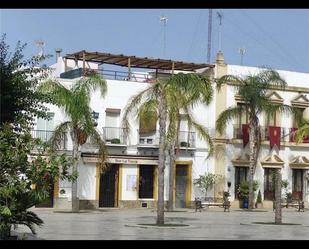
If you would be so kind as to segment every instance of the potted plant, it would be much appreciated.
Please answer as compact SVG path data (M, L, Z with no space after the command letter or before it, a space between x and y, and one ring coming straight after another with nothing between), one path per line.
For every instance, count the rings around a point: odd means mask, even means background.
M262 202L261 191L259 190L258 192L256 204L256 208L262 208Z
M247 181L242 181L240 185L239 186L238 191L238 195L240 202L240 208L245 208L247 209L249 205L249 182ZM258 186L258 182L256 181L254 181L253 186L254 193L257 190Z
M118 138L113 138L112 140L111 138L111 143L114 144L120 144L120 139Z
M204 175L200 175L199 178L195 179L194 181L194 185L196 185L201 191L205 193L205 197L207 197L207 193L208 189L212 189L215 184L222 178L221 175L219 175L211 173L205 173Z

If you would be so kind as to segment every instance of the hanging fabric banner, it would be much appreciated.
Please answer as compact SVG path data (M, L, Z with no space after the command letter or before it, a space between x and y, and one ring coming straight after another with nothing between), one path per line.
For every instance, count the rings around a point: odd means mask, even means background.
M278 149L280 149L281 131L281 127L269 126L269 132L270 148L272 149L274 145L277 145Z
M245 147L249 141L249 124L242 124L242 128L243 142L243 147Z

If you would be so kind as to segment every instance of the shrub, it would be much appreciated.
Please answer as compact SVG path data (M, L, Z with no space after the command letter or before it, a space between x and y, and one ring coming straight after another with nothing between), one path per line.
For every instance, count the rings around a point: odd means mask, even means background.
M115 138L111 140L111 143L114 144L120 144L120 139L116 138Z

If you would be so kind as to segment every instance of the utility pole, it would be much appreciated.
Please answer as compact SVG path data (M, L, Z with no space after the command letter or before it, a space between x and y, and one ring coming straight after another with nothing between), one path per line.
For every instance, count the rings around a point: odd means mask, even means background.
M163 57L165 57L166 51L166 25L168 20L167 16L163 15L161 16L160 17L160 22L164 23L163 24Z
M212 9L209 9L208 18L208 40L207 57L207 63L210 63L211 55L211 44L212 28Z
M222 47L222 25L223 13L221 12L217 12L217 18L219 18L219 51L221 51Z
M239 52L241 56L241 65L243 65L243 59L245 52L246 54L246 49L245 48L241 48L240 47Z

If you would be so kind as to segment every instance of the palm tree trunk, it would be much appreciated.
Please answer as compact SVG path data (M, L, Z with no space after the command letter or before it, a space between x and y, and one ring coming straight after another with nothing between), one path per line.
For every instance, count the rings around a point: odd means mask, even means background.
M165 157L165 145L166 127L166 123L167 113L165 97L163 91L161 93L159 107L159 137L159 155L158 176L158 192L157 213L157 225L163 225L164 223L164 179Z
M175 206L174 193L175 177L174 172L175 174L175 164L176 156L175 147L177 147L177 155L179 152L179 141L180 121L180 114L178 113L177 129L176 133L176 137L175 141L172 142L170 146L170 162L169 181L169 194L168 211L170 211L174 210Z
M257 150L256 146L256 142L255 129L256 131L255 123L253 122L250 123L249 133L249 137L250 153L249 175L249 210L253 209L254 207L254 192L253 187L254 177L256 162L256 150Z
M169 165L170 163L169 172L169 196L168 207L168 211L173 211L174 207L174 177L175 157L175 142L173 141L170 146L169 151Z
M282 180L281 169L277 169L276 171L275 184L275 224L281 224L282 222L282 216L281 199L281 182Z
M78 140L77 133L73 131L71 135L73 143L72 157L73 159L72 173L75 174L77 173L78 155L78 149L79 145L78 144ZM79 201L77 195L77 178L76 180L72 182L72 212L78 212L79 210Z

